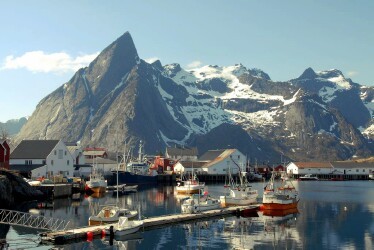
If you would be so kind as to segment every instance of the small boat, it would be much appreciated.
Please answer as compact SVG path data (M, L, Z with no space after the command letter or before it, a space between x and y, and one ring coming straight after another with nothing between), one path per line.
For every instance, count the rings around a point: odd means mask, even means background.
M370 180L374 180L374 173L372 172L370 172L369 177Z
M308 180L317 181L319 180L317 176L309 174L305 174L304 176L299 177L299 179L297 180L303 181Z
M181 180L177 182L176 190L178 194L197 194L201 192L199 191L205 187L205 183L199 181L193 169L193 164L192 166L192 171L191 176L188 177L183 173L181 177Z
M109 206L104 206L97 215L91 216L89 218L89 226L96 225L115 223L119 221L119 218L124 217L131 219L136 217L139 213L135 210L130 210L125 208L121 208L117 206L113 205L107 205Z
M228 172L228 176L230 185L225 185L225 187L228 191L229 192L222 196L220 196L221 205L226 206L236 206L241 205L239 206L254 204L252 203L256 203L258 195L258 191L252 189L247 180L246 175L248 173L240 171L239 174L240 184L237 185L234 180L231 174L231 173L230 169Z
M280 181L276 182L275 177L276 173L273 170L270 180L267 184L264 189L263 200L263 204L261 208L266 210L270 209L271 210L283 210L296 208L299 200L298 193L290 180L286 178ZM285 175L285 173L281 171L281 175Z
M221 204L219 199L216 199L209 196L207 192L203 192L205 193L203 195L199 194L194 194L189 198L183 201L182 205L181 206L182 213L198 213L198 212L221 208Z
M94 173L90 175L90 180L86 182L86 185L85 190L88 192L98 193L102 193L106 192L107 184L107 182L101 174L97 173Z
M139 220L135 220L131 221L126 217L120 217L118 221L116 224L109 227L105 228L105 231L106 235L114 235L114 237L122 237L129 234L136 233L143 226L144 222L145 221Z

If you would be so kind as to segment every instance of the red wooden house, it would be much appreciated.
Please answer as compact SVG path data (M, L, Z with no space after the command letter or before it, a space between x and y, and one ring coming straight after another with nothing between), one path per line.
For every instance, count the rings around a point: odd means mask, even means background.
M0 140L0 168L10 169L9 168L10 152L10 148L6 140Z

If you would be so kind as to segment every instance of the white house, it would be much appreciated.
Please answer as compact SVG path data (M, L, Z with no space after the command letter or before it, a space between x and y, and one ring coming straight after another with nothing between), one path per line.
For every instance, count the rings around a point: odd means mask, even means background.
M333 168L332 164L329 162L291 162L287 165L286 170L288 174L300 175L311 174L317 175L320 174L331 174L334 169Z
M23 140L14 150L11 154L10 159L10 169L20 171L20 173L32 178L44 177L49 178L56 175L69 176L73 176L74 166L74 159L65 145L61 140Z
M194 173L198 174L204 172L202 169L202 166L206 164L206 162L196 161L178 161L174 166L174 172L178 174L180 174L185 173L185 174L194 172Z
M346 161L342 162L331 162L332 165L334 169L333 172L334 174L347 175L368 175L371 173L370 172L374 171L374 162L359 162L349 161Z
M239 150L235 149L225 149L223 150L210 150L200 157L198 161L205 161L206 163L201 167L202 171L206 172L208 174L227 174L229 169L232 174L237 174L240 168L245 169L246 160L246 156L242 154Z

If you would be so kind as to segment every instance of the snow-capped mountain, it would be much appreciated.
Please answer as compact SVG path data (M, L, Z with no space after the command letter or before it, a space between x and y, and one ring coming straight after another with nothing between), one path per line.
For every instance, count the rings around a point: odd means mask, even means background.
M339 70L315 72L310 67L299 77L288 82L273 82L265 72L258 69L250 69L240 64L225 67L212 65L186 70L176 63L163 66L159 60L150 64L139 58L131 37L127 32L106 48L87 68L81 69L66 83L41 101L20 134L18 138L61 138L67 141L79 141L84 145L104 146L113 152L120 149L125 138L145 141L146 152L153 154L175 144L198 147L200 154L209 149L236 147L254 160L278 162L281 155L297 160L332 160L371 155L373 151L368 140L364 138L360 130L367 136L371 136L371 116L374 108L372 104L374 89L361 86L344 77Z

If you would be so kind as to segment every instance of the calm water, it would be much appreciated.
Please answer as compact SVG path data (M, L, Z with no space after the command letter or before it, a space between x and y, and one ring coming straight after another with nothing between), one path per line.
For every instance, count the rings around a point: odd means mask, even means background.
M306 182L293 182L300 194L299 213L283 216L268 216L259 212L259 217L239 218L233 216L169 226L138 233L122 241L110 242L104 239L95 239L91 242L83 241L62 246L40 245L37 231L18 227L8 227L0 226L0 231L9 230L6 236L6 240L9 245L9 249L135 249L374 249L374 181L358 181L336 182L329 181ZM124 206L139 209L144 217L176 213L180 213L180 198L174 192L173 186L151 188L122 196L119 200ZM82 197L77 202L67 199L55 200L51 208L41 209L32 209L31 212L42 214L51 217L70 219L74 225L79 226L87 225L89 216L98 211L100 205L116 203L116 196L108 193L103 197ZM208 185L206 189L213 196L219 196L223 189L222 185ZM263 183L253 183L253 188L259 189L259 196L262 196Z

